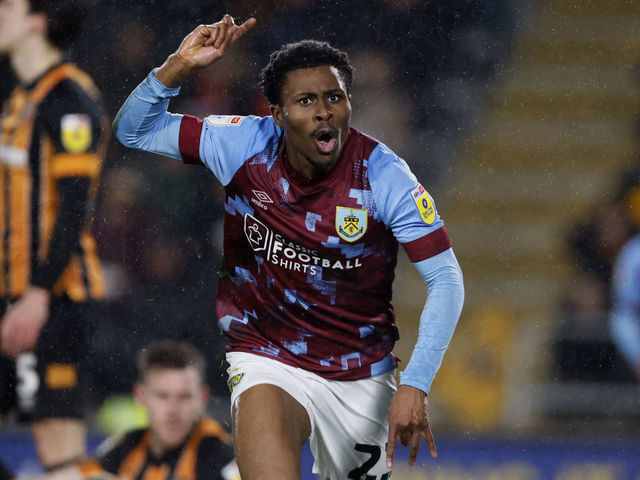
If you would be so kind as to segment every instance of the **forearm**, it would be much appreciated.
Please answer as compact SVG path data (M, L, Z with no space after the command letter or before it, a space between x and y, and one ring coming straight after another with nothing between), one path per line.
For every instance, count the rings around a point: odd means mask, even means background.
M155 72L151 72L144 81L137 86L127 99L120 109L113 123L113 131L115 135L122 144L128 147L168 156L180 160L182 159L178 143L180 124L182 120L182 115L170 114L167 110L170 98L178 94L180 88L168 88L155 77Z
M52 289L55 283L61 275L68 264L72 254L78 250L80 233L85 219L88 200L88 193L90 182L89 178L80 177L62 179L58 182L61 200L57 219L53 229L51 240L48 250L48 256L35 266L31 279L31 284L48 290Z
M168 88L179 88L184 81L193 71L197 69L195 66L186 60L178 53L174 53L168 57L161 67L158 68L155 73L156 78L165 86Z
M452 250L447 250L439 255L415 264L428 285L428 296L420 320L419 332L416 345L407 366L400 375L400 384L415 387L428 394L432 382L439 368L456 326L462 307L464 299L464 290L462 274Z

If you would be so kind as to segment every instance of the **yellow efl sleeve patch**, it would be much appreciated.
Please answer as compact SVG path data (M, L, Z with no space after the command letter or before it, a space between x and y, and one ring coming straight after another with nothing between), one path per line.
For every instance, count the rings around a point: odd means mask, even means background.
M429 195L422 185L418 184L418 186L411 191L411 195L416 204L421 216L422 220L426 223L431 224L435 221L436 215L436 211L432 201Z

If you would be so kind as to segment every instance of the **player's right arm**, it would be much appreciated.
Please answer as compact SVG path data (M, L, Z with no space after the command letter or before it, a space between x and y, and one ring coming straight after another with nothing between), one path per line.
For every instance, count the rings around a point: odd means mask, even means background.
M255 24L255 19L251 18L238 27L228 14L222 20L210 25L201 25L185 37L177 51L168 57L162 66L154 70L132 93L120 109L113 123L114 134L126 146L183 160L180 149L180 127L184 116L169 113L167 109L170 98L178 94L180 83L191 73L215 62L224 55L229 44L238 39Z

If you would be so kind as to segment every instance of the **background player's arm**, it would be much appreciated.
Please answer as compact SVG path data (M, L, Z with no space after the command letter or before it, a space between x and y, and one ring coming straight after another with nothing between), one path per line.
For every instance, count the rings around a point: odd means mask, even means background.
M48 317L52 289L68 264L72 255L78 248L80 233L86 217L91 177L100 169L100 156L98 152L102 132L100 111L96 103L69 82L61 82L41 105L37 118L34 135L51 138L54 150L51 160L51 169L55 171L59 199L56 220L52 230L47 257L39 260L31 273L30 284L19 300L8 310L2 322L0 343L4 353L12 357L34 348L40 333ZM86 146L64 139L74 138L75 129L65 126L65 119L82 118L89 129L86 135Z
M30 285L17 302L8 310L2 323L2 350L13 358L22 352L32 350L48 317L52 288L68 264L78 240L85 217L90 179L86 177L58 179L60 205L56 222L53 229L48 257L37 266L32 274Z
M611 337L617 349L634 371L640 382L640 236L636 236L627 242L616 259L614 266L611 291L612 299L612 309L609 316Z

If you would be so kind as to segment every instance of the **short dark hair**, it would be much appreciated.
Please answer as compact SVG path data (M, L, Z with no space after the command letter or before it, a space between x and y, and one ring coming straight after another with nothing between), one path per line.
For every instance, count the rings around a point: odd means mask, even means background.
M204 381L206 370L206 363L202 354L191 344L185 341L181 341L167 339L153 341L147 346L141 349L137 358L138 380L143 383L148 372L154 369L183 369L189 367L193 367L198 371L201 381Z
M349 94L353 79L353 68L346 53L337 49L325 42L310 39L286 44L271 54L269 64L262 70L260 78L260 86L264 95L271 105L280 104L282 89L287 73L293 70L318 67L324 65L333 66L338 70Z
M39 12L44 13L47 18L47 39L51 44L60 49L65 49L72 45L78 37L82 29L83 24L88 16L89 10L87 3L83 0L28 0L31 12Z

